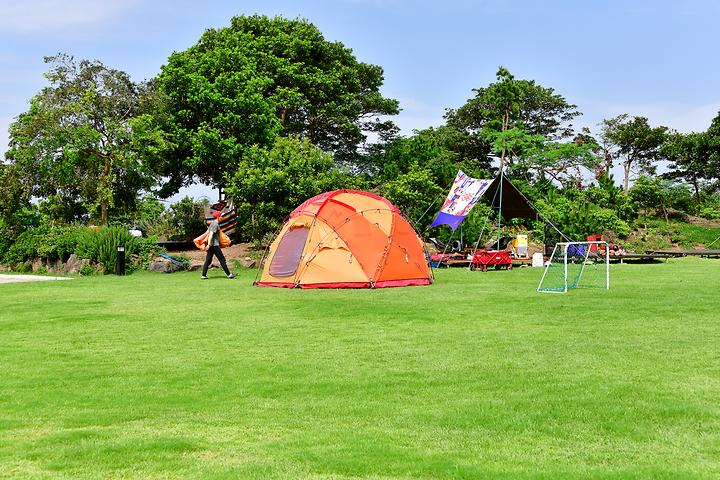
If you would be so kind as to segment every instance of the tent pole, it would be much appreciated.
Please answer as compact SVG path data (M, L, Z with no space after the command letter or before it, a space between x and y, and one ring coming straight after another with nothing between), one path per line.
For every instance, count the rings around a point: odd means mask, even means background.
M470 271L472 270L472 261L478 249L484 230L488 223L490 215L492 214L492 205L494 205L498 193L498 189L496 189L490 206L491 207L487 214L481 230L471 256L471 261L467 269Z
M500 181L499 192L500 190L498 213L498 222L497 245L497 250L500 250L500 241L502 232L501 215L502 210L503 186L503 167L501 163L500 176Z

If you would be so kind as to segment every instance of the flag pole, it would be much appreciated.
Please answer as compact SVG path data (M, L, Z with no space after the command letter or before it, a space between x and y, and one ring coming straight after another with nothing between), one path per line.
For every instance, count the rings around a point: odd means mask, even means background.
M501 214L502 210L503 186L503 167L501 162L500 171L500 179L499 194L500 192L498 207L498 222L497 245L497 250L500 250L500 243L502 231L502 225Z

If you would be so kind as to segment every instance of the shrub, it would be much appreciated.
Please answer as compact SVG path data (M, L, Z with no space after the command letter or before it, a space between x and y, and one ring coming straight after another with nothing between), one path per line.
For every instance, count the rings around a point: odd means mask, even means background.
M117 248L121 246L125 247L126 262L132 255L141 251L144 244L149 243L155 244L156 239L141 239L134 237L128 233L126 229L122 227L104 227L96 231L89 229L84 229L78 236L77 246L75 252L78 257L98 262L102 267L102 271L106 273L115 273L115 269L117 258Z
M93 275L94 271L93 267L91 265L87 264L81 267L79 273L83 276L88 276Z
M74 226L64 226L62 227L54 227L48 230L46 234L41 236L38 241L37 252L37 256L49 260L53 260L57 259L66 260L76 250L79 239L82 234L82 230L86 230L86 227Z
M21 263L39 256L38 252L38 248L42 240L42 236L47 234L47 228L40 227L40 228L31 229L21 233L14 242L8 249L3 259L9 263Z
M700 208L698 213L701 217L709 219L720 219L720 194L716 194L707 198L704 203Z
M99 240L98 231L94 230L90 228L86 228L78 233L77 243L75 251L76 256L80 258L92 260L97 260L98 256Z
M125 248L125 255L126 261L137 249L138 240L127 232L127 230L121 227L104 227L97 232L97 262L103 265L105 273L116 273L115 269L118 256L117 248L121 246Z
M0 217L0 261L3 260L6 253L10 247L11 242L10 241L10 230L7 226L5 221Z
M151 235L145 238L135 238L135 245L132 254L134 258L133 264L131 266L131 270L137 269L146 268L153 259L159 254L165 252L165 249L157 245L157 238L155 235Z
M187 196L178 202L170 206L168 222L173 233L170 237L170 240L189 240L195 237L207 228L204 216L205 208L209 202L205 199L195 201Z

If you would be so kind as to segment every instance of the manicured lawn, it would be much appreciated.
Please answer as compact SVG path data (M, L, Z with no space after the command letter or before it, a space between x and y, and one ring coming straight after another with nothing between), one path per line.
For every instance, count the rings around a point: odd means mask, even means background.
M720 478L720 261L691 258L650 265L612 265L610 292L580 290L561 295L535 293L540 268L482 273L442 269L434 286L367 291L301 291L250 287L254 272L243 271L236 280L226 280L214 271L210 280L202 283L197 273L86 278L71 281L0 285L0 478L404 478L595 478Z

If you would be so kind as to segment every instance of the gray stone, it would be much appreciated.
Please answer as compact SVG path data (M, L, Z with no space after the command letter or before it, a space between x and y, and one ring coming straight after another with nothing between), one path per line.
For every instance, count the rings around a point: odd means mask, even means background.
M72 254L62 268L62 272L69 274L79 274L84 265L90 265L90 261L86 259L82 259L78 258L75 254Z
M162 257L157 257L149 264L148 269L153 272L164 273L170 273L181 270L180 266Z
M43 261L41 258L34 258L32 261L32 270L33 272L37 272L45 268L45 264L44 266Z
M46 265L48 272L53 273L61 273L63 268L63 265L61 260L59 259L55 259L57 260L47 260Z
M240 264L244 267L249 268L256 268L257 266L257 260L250 257L245 257L238 260Z

